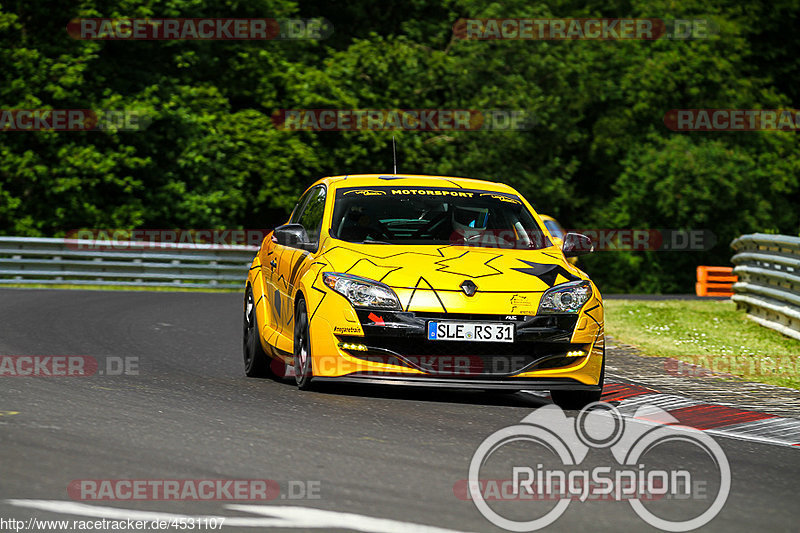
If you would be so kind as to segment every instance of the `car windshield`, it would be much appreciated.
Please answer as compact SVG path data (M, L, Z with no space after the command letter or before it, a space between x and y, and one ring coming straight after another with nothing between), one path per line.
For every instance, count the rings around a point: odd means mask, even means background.
M384 244L459 245L466 246L535 249L547 247L551 244L531 214L516 195L478 190L428 187L371 187L367 188L341 188L337 190L330 233L332 237L349 242Z

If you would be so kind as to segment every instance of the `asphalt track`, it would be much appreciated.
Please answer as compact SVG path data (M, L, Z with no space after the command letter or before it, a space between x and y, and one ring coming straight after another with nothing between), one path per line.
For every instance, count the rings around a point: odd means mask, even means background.
M2 289L0 293L0 355L82 356L138 358L138 375L75 377L0 377L0 519L75 519L93 514L79 506L242 518L238 527L225 526L224 531L267 531L327 530L413 531L415 524L465 531L497 531L470 503L454 496L454 483L466 479L470 460L478 445L493 432L518 421L550 400L527 394L329 386L321 391L300 392L291 383L244 377L241 359L241 296L236 294ZM716 437L730 461L732 480L730 497L719 515L702 529L710 531L799 531L800 449ZM251 508L231 507L232 502L162 501L76 502L66 493L70 481L90 479L255 479L276 480L284 497ZM625 502L574 502L548 531L653 531ZM289 499L288 484L309 481L319 485L319 499ZM696 467L697 456L677 450L667 460L686 469ZM587 465L606 465L610 456L590 456ZM335 512L321 515L304 510L313 508Z

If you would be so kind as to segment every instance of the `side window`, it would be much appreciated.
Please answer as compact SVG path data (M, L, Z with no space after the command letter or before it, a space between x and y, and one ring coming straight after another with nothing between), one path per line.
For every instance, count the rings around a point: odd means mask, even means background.
M306 230L310 241L318 244L324 212L326 196L326 191L325 187L319 187L309 191L309 198L306 204L302 209L298 221Z
M301 214L303 210L303 208L309 197L316 189L309 189L299 200L293 210L290 218L289 223L298 223Z

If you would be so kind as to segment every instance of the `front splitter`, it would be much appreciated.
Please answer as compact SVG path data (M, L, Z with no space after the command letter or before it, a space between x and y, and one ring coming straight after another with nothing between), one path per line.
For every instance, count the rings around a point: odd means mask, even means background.
M480 379L446 378L426 376L422 377L408 376L386 376L349 374L344 376L336 377L314 377L313 382L348 383L356 383L378 385L393 385L438 388L473 389L518 390L566 390L599 391L603 389L601 385L587 385L575 380L567 378L539 379L526 378L518 379Z

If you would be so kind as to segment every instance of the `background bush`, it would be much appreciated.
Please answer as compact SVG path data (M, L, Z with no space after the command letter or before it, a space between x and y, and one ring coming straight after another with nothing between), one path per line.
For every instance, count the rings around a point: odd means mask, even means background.
M317 177L344 173L387 172L391 167L390 132L286 132L275 129L269 117L280 108L380 108L524 109L536 116L536 125L527 131L445 132L397 132L402 172L466 176L506 182L518 188L541 211L557 217L566 228L709 229L717 236L717 246L706 252L602 252L586 258L583 264L604 291L692 292L695 265L729 263L729 240L742 233L764 230L798 235L800 228L800 178L798 136L791 133L674 133L663 125L665 111L675 108L790 108L800 97L796 76L800 68L797 2L673 1L564 1L536 4L519 0L497 3L468 0L303 1L269 0L85 0L78 2L24 1L0 5L0 108L41 108L136 109L153 119L144 132L0 133L0 234L56 237L76 228L155 228L270 227L284 221L298 194ZM79 17L325 17L334 24L334 35L323 41L134 42L78 41L66 35L66 22ZM719 32L708 39L677 41L468 41L452 39L452 25L459 17L602 17L710 18Z

